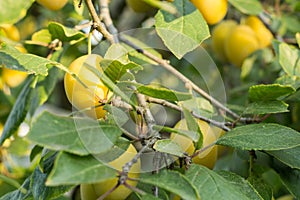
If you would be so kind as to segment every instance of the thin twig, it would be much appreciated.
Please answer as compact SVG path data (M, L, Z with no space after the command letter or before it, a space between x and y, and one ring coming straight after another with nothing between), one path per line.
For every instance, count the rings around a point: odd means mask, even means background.
M113 97L111 101L111 104L116 107L123 108L129 111L134 110L134 109L131 105L126 102L122 101L121 97L117 96L115 97Z
M208 122L208 123L220 128L226 131L228 131L231 129L227 127L225 122L220 122L207 118L196 113L192 111L191 112L191 113L194 117L202 120ZM183 109L179 106L169 102L165 100L158 99L156 98L148 97L147 100L148 102L153 103L159 104L173 109L178 111L183 112Z
M118 183L114 186L114 187L109 190L99 197L97 200L103 200L109 195L116 189L121 185Z
M114 39L113 35L107 31L105 27L101 22L99 16L98 16L94 6L92 0L85 0L86 5L92 18L94 23L93 24L94 28L98 30L104 37L112 43L112 44L116 42Z
M92 21L88 21L88 22L81 24L76 25L74 28L74 29L79 30L81 30L85 28L90 27L94 24L93 23Z
M204 147L197 151L192 155L191 154L191 158L193 158L197 156L202 153L208 149L212 147L216 144L216 141Z
M132 166L136 163L137 163L142 154L146 151L153 146L153 145L158 139L158 137L151 137L153 138L149 139L147 143L140 150L134 157L131 161L127 162L126 164L122 166L122 171L119 177L119 184L126 184L126 180L128 180L128 174Z
M145 195L147 193L142 190L136 187L134 187L130 185L126 182L125 181L124 186L125 186L133 191L142 195Z
M152 114L146 102L146 100L145 96L139 93L137 93L137 99L140 106L140 111L143 115L145 119L148 129L148 136L154 135L152 133L157 131L153 130L153 127L156 123Z

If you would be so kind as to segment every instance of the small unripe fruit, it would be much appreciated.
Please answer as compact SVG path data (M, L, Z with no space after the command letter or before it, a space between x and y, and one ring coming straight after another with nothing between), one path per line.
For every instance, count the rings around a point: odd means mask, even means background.
M81 196L82 200L95 200L105 193L111 189L117 184L118 180L117 176L116 178L111 179L103 182L92 184L82 184L81 187ZM111 162L107 164L118 171L122 171L122 166L133 159L133 157L138 153L132 144L130 144L127 150L119 157ZM123 185L121 185L105 198L105 199L114 200L126 199L132 192L133 191ZM139 174L141 166L140 165L140 160L138 160L138 162L133 165L130 169L128 176L130 178L135 179L139 178ZM128 184L134 187L137 185L137 181L127 180L127 184Z
M217 127L213 127L213 132L215 133L216 139L220 138L222 136L226 133L225 131ZM218 147L218 157L220 157L224 155L228 150L228 147L226 146L221 145L217 145Z
M19 41L20 39L20 35L19 31L16 26L9 24L4 24L0 25L0 30L3 30L6 37L14 41Z
M251 27L254 32L255 32L256 36L258 39L260 46L260 48L264 48L270 45L272 41L273 37L272 33L271 33L258 17L254 16L250 16L248 17L247 17L244 23L250 27Z
M225 40L225 42L224 46L226 55L229 61L239 67L241 66L245 58L249 56L250 54L259 49L259 43L255 33L249 26L245 25L239 25L235 27L234 27L230 34L228 36Z
M59 10L65 6L68 1L69 0L36 0L39 4L50 10L56 11Z
M226 39L229 35L234 27L238 26L237 25L236 21L232 20L224 20L215 27L212 32L212 46L213 50L216 54L218 58L222 61L226 61L228 60L225 52L224 44Z
M16 70L9 69L7 68L3 68L2 71L2 78L5 84L10 87L16 87L22 83L26 78L29 75L25 72Z
M200 154L193 158L194 163L203 165L211 169L213 168L217 159L217 149L218 149L216 145L215 145L211 147L200 153ZM195 151L195 147L193 142L190 138L177 134L172 133L170 136L170 139L178 144L182 149L184 151L188 153L188 155L192 155ZM202 146L204 147L212 143L217 139L215 135L214 130L209 124L201 120L198 120L198 124L202 133L203 137L203 144ZM175 128L181 129L183 130L187 130L187 127L185 119L183 119L178 122L175 126Z
M228 3L227 0L190 0L201 13L206 21L209 25L213 25L221 21L225 16L227 12L228 7Z
M142 0L128 0L126 1L129 6L136 12L147 12L152 10L154 8L152 7L148 4L146 3Z
M218 149L216 145L214 145L199 154L195 157L194 156L193 161L194 163L203 165L211 169L213 168L216 162L217 158ZM201 131L203 135L203 147L205 147L211 144L216 141L217 138L216 137L212 127L206 122L201 120L198 120L198 123Z
M182 135L172 133L170 136L170 140L171 138L173 142L175 142L180 145L181 149L189 155L192 155L194 153L195 149L195 147L192 140L189 138ZM174 127L174 128L183 130L187 130L188 129L187 126L186 121L185 119L181 119Z
M28 75L27 73L23 71L15 70L7 68L2 68L2 82L6 85L12 88L19 86L27 77ZM24 53L26 53L26 49L22 46L16 46L15 48L21 52ZM0 87L1 90L3 87L2 85L2 88Z
M104 117L106 112L101 104L109 98L111 94L108 88L104 85L100 79L89 67L93 68L99 72L103 73L102 69L100 66L101 56L94 54L79 57L70 64L69 69L72 73L76 74L78 79L74 78L70 73L66 73L64 79L65 92L69 101L73 106L79 110L83 110L86 109L85 114L90 117L99 119Z

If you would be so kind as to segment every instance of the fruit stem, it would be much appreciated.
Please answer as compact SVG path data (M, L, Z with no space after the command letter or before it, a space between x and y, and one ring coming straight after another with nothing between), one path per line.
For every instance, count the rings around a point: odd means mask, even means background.
M253 169L254 163L254 159L256 159L256 155L254 150L250 150L249 153L250 156L249 161L249 177L253 175Z
M88 55L91 55L92 49L91 38L93 33L93 29L91 26L91 28L88 35Z

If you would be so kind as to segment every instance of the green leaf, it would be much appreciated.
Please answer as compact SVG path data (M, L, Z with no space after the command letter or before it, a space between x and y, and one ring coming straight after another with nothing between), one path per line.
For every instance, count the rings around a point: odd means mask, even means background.
M16 179L12 177L12 178L2 174L0 174L0 179L2 187L4 184L7 184L13 187L14 188L18 188L16 189L20 188L21 185L20 184L17 180L14 180ZM2 195L2 191L0 189L0 191Z
M128 199L132 199L136 200L139 199L143 200L145 198L153 198L154 196L150 194L153 194L153 187L152 185L141 183L139 180L136 187L140 189L146 193L145 195L140 194L136 192L133 192L131 196L128 197ZM158 190L158 197L155 197L159 199L169 200L169 194L164 190L160 188ZM143 176L142 174L141 176ZM146 196L148 197L145 197Z
M68 191L73 187L71 186L63 186L49 187L45 185L46 180L48 176L48 174L44 173L42 173L38 167L37 167L32 174L31 179L31 183L30 183L32 194L35 200L36 199L54 199L62 195Z
M299 158L300 152L300 146L299 146L292 148L288 149L273 151L267 151L267 153L273 156L280 161L284 163L292 168L295 168L300 169L300 156Z
M122 44L118 43L110 45L105 54L104 58L108 60L112 60L118 61L124 64L129 62L128 56L128 52L127 48L125 48Z
M263 8L261 4L258 0L246 0L248 1L240 0L229 0L230 5L231 4L237 9L241 12L245 14L254 15L256 15L262 12L263 10Z
M296 169L292 169L287 167L281 167L276 169L276 171L279 173L283 183L288 191L296 198L294 199L300 199L300 192L299 188L300 182L300 171Z
M28 77L25 83L25 84L22 89L8 117L4 126L2 134L0 138L0 144L4 144L2 143L13 134L18 128L25 118L31 102L31 98L33 90L34 89L30 86L32 82L33 77Z
M207 100L201 97L194 97L194 98L184 101L181 102L183 106L184 107L195 113L199 115L210 117L214 111L214 109L211 103Z
M232 185L241 193L246 195L247 196L252 200L263 200L263 199L251 184L246 180L242 177L234 173L227 171L218 171L217 174L221 176Z
M300 31L300 25L299 16L293 14L288 12L289 13L284 13L281 18L282 22L287 30L285 31L287 32L296 33ZM298 11L299 13L299 10Z
M86 118L80 118L64 117L55 115L48 112L43 112L34 122L30 131L27 137L30 140L41 146L47 147L49 149L57 150L61 150L80 155L84 155L103 152L111 148L117 140L122 133L119 128L113 125L106 124L102 122L98 122L94 120Z
M246 180L253 186L263 199L272 199L272 190L271 186L266 183L261 177L251 176Z
M259 124L254 124L242 126L233 129L225 134L217 140L217 144L229 146L237 148L244 150L276 150L287 149L295 147L300 145L300 133L288 127L283 126L278 124L268 123L261 123Z
M195 188L187 178L183 175L178 172L174 171L161 170L158 174L148 174L141 177L139 181L143 183L150 184L154 185L171 192L180 196L184 199L194 200L199 198L199 196Z
M138 64L142 65L146 63L149 64L157 65L157 63L146 56L140 53L131 47L124 43L122 46L127 49L127 53L128 53L130 59ZM154 49L142 42L142 40L137 39L133 37L127 36L129 35L122 34L121 36L123 40L127 40L137 46L148 51L150 53L159 58L162 58L162 55ZM146 30L141 30L144 31Z
M166 88L156 85L144 85L139 83L126 81L121 81L123 82L118 83L124 87L135 86L137 91L142 94L152 97L162 99L169 101L177 101L191 99L192 97L192 95L188 93L180 92L179 92Z
M99 72L98 70L93 67L89 66L86 67L98 77L101 79L101 80L105 85L106 86L118 96L119 96L126 102L132 105L134 105L134 101L133 103L131 100L118 86L104 73Z
M140 199L143 200L161 200L161 198L156 197L151 194L150 194L146 193L148 194L142 195Z
M32 193L30 189L30 178L32 177L27 177L29 178L26 178L21 187L17 190L11 192L1 197L0 196L0 200L30 200L34 200Z
M105 116L108 118L107 121L112 121L119 127L123 127L123 126L129 119L128 115L125 112L125 111L115 106L110 105L106 104L105 106L104 104L104 109L108 111L109 113Z
M184 151L182 151L182 148L175 142L169 139L162 139L164 140L159 140L155 143L153 147L156 151L164 153L166 153L180 157L183 157L184 155Z
M191 95L187 93L179 92L165 88L161 87L153 86L155 85L150 85L146 86L141 84L135 84L137 87L137 91L141 93L152 97L166 100L171 101L177 101L184 100L192 98L192 95Z
M199 126L198 122L195 120L198 120L194 118L190 112L190 111L184 108L183 110L184 114L184 121L186 124L186 128L187 126L188 130L198 133L199 137L199 140L197 142L195 146L196 149L200 149L202 147L203 143L203 135Z
M152 6L170 13L171 14L175 15L177 14L177 10L175 6L170 2L161 1L157 0L142 0Z
M224 178L215 172L203 166L199 165L192 164L188 171L187 170L186 176L192 183L195 186L197 190L200 195L201 200L222 199L227 198L225 199L229 199L236 200L234 199L245 200L253 200L243 192L243 193L240 192L240 188L236 186L236 183L232 184L232 181L229 181Z
M49 44L52 40L51 35L48 29L42 29L42 30L35 32L32 36L32 42L28 41L31 43L35 42Z
M100 64L103 69L104 67L104 73L109 77L111 81L116 82L120 80L134 80L134 76L129 72L130 70L136 72L143 69L142 66L136 64L132 62L126 64L122 64L122 63L116 60L102 60Z
M13 47L6 44L2 43L0 47L0 65L4 66L4 67L16 70L25 71L29 73L33 73L37 75L41 75L46 76L48 73L47 65L58 65L58 63L54 61L49 60L45 58L31 54L25 54L20 52Z
M195 142L197 142L199 139L199 133L192 131L180 129L174 128L172 128L164 126L155 125L153 128L156 130L161 131L172 133L174 133L185 136L189 138Z
M261 84L262 85L257 85L250 87L249 92L249 99L252 101L268 101L277 100L278 98L286 96L296 91L295 90L294 88L290 86L286 86L278 84L271 84L267 85Z
M26 14L28 9L34 1L35 0L16 0L12 2L11 0L1 0L0 3L0 24L14 24L24 17L25 17Z
M50 33L52 36L52 40L57 39L58 39L63 42L69 42L72 44L74 44L86 38L86 36L84 33L72 28L65 27L65 26L59 23L55 22L50 22L48 25L48 29Z
M249 104L243 113L246 114L263 114L274 113L278 113L289 112L288 108L288 104L282 101L257 101L259 102L254 102Z
M275 83L277 83L283 85L289 85L296 89L298 89L300 86L300 77L295 76L291 76L286 74L282 76L280 76L280 77L276 79Z
M285 43L281 43L279 46L279 62L284 71L289 75L293 75L300 76L300 63L299 59L300 57L300 52L297 48L290 46L289 45Z
M104 181L108 179L115 178L117 175L117 171L109 167L98 160L93 156L78 156L66 153L61 152L58 156L53 169L50 174L47 180L46 185L52 186L61 185L65 185L87 183L94 183Z
M45 77L40 77L40 79L35 88L35 93L33 94L32 101L30 104L30 112L32 116L38 107L46 102L53 91L59 78L59 74L60 70L58 68L54 67L52 67L48 72L49 74Z
M164 43L178 59L182 58L185 54L193 50L200 45L203 40L207 39L210 35L208 26L206 22L200 13L189 1L185 0L175 0L173 2L177 9L178 13L176 16L171 14L168 12L159 10L155 17L155 24L156 30L159 36L160 36Z
M30 158L30 162L32 162L36 156L40 155L42 153L43 149L43 147L36 145L33 147L32 148L30 153L30 157L28 158Z

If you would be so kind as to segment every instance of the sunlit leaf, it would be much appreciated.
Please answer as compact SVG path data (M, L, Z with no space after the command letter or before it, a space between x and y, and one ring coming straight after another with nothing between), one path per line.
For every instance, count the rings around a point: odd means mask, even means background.
M263 8L260 2L261 1L255 0L246 0L248 1L240 0L229 0L229 4L230 3L237 9L243 13L246 14L256 15L263 11Z
M16 70L25 71L29 73L33 73L37 75L41 75L45 76L48 74L48 70L47 66L56 65L58 65L58 63L36 55L23 53L20 52L11 46L3 43L0 46L0 67L1 65L4 67Z
M276 113L289 112L288 108L288 104L287 104L282 101L259 101L251 103L250 103L247 107L244 112L244 114L261 114Z
M74 44L86 38L86 35L82 32L78 31L78 30L66 27L63 25L59 23L55 22L50 22L48 25L48 29L49 31L52 36L52 40L57 39L58 39L63 42L69 42L72 44Z
M281 65L284 71L289 75L293 75L300 76L300 64L299 60L300 56L300 52L299 49L292 47L285 43L281 43L279 46L279 62Z
M205 20L200 13L189 1L183 0L174 0L174 4L177 8L178 14L176 15L171 14L168 12L160 10L155 17L155 24L156 30L158 34L161 38L165 44L177 58L181 58L187 53L193 50L200 45L203 40L207 39L210 35L208 27Z
M1 0L0 3L0 25L3 24L13 24L17 22L24 17L26 16L27 10L31 5L34 1L35 0L14 0L13 2L10 0Z
M249 99L252 101L269 101L276 100L281 97L283 97L292 93L295 92L295 89L290 86L277 84L272 84L266 85L260 84L262 85L257 85L250 87L249 92Z

